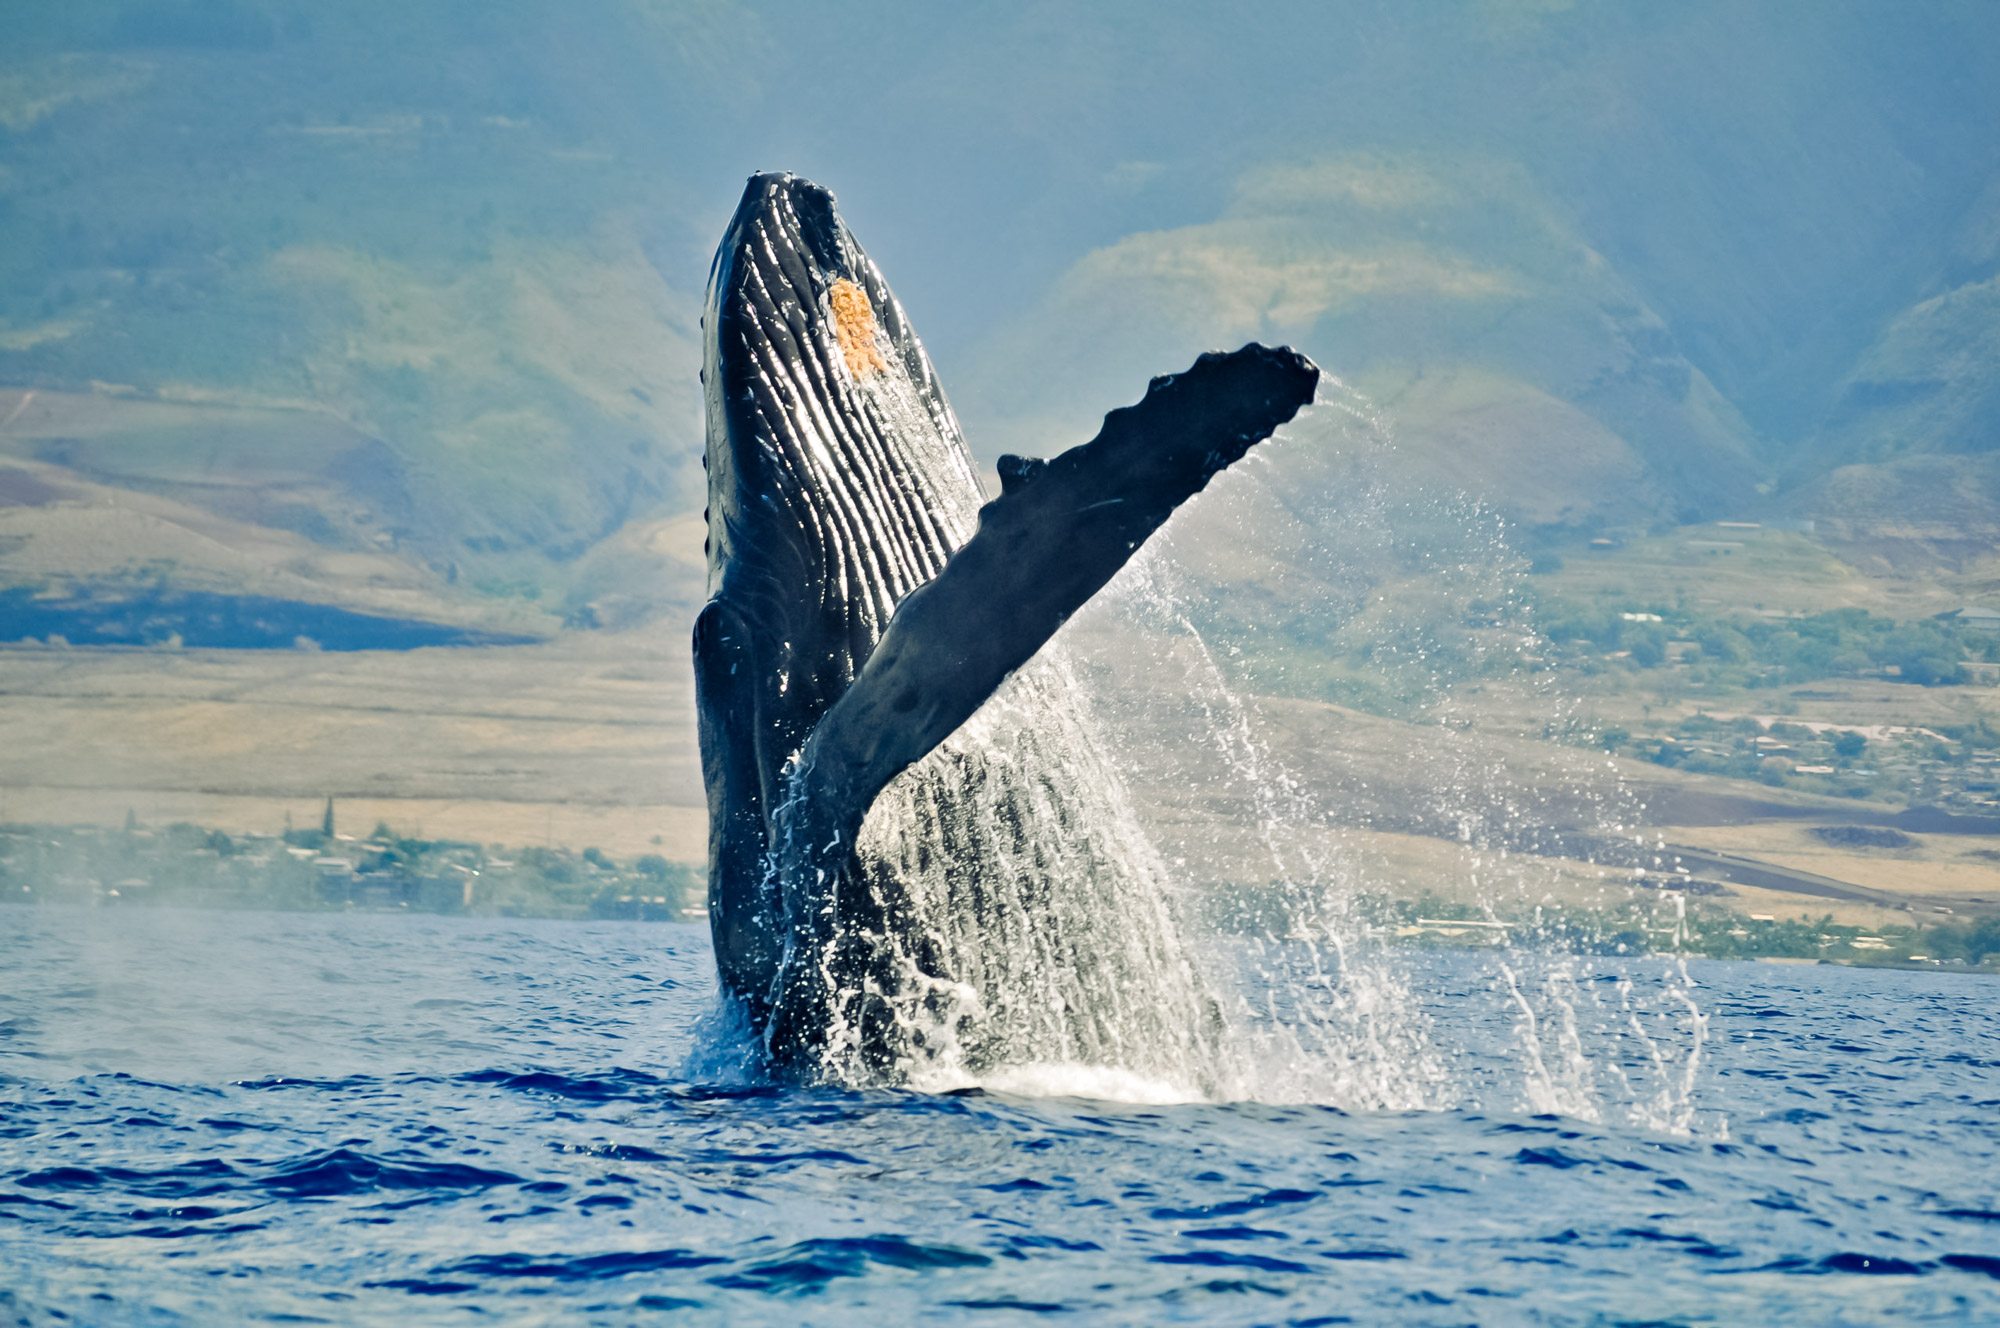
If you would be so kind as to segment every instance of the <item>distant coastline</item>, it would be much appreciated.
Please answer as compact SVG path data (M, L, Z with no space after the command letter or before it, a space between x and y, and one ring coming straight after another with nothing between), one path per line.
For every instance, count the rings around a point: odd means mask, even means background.
M705 881L699 867L648 854L620 860L595 848L517 847L405 836L382 824L360 837L333 828L330 803L320 826L273 835L235 834L182 821L154 827L129 818L124 826L0 824L0 902L21 906L211 909L330 913L356 912L543 919L694 922L706 919ZM2000 974L2000 917L1870 928L1821 919L1755 917L1691 896L1675 925L1662 928L1656 900L1509 915L1430 895L1408 899L1369 894L1362 902L1373 929L1391 944L1416 948L1489 948L1521 943L1586 955L1659 955ZM1281 898L1264 887L1216 885L1207 893L1209 921L1221 932L1286 934Z
M125 826L0 824L0 899L18 905L151 906L329 912L357 911L583 919L667 920L706 917L701 873L654 853L618 860L597 848L519 847L414 837L379 824L364 838L333 829L331 803L321 826L274 835L235 834L186 822L150 827L129 816Z

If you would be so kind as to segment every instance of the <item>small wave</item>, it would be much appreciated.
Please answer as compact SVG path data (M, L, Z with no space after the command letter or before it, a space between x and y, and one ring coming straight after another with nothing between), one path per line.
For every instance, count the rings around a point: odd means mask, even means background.
M1588 1164L1586 1159L1577 1157L1555 1148L1538 1149L1530 1148L1519 1151L1512 1160L1522 1165L1541 1165L1563 1170Z
M912 1081L911 1087L922 1093L944 1093L973 1089L1018 1098L1064 1098L1135 1105L1182 1105L1211 1102L1212 1098L1196 1089L1117 1067L1076 1064L1052 1063L1005 1066L977 1076L956 1072L933 1072Z
M828 1148L799 1150L773 1147L762 1151L711 1150L695 1154L696 1159L704 1163L745 1165L783 1169L799 1163L827 1163L845 1167L868 1167L870 1162L847 1151Z
M1691 1256L1712 1259L1735 1259L1741 1257L1741 1251L1731 1246L1717 1244L1691 1234L1667 1232L1648 1227L1623 1227L1614 1232L1614 1238L1644 1241L1677 1246Z
M1244 1268L1273 1273L1306 1274L1314 1271L1310 1266L1282 1258L1229 1251L1203 1249L1192 1251L1149 1256L1149 1261L1158 1264L1224 1268Z
M997 1193L1038 1193L1050 1191L1053 1187L1048 1183L1029 1177L1018 1177L1010 1180L983 1185L978 1188ZM4 1201L4 1196L0 1196L0 1201Z
M208 1223L202 1221L179 1224L157 1224L132 1229L122 1234L137 1238L168 1240L177 1240L195 1237L216 1237L242 1234L265 1229L267 1224L262 1222Z
M234 1087L247 1091L294 1091L304 1093L332 1093L358 1089L381 1087L384 1082L372 1076L358 1074L335 1079L287 1076L271 1076L258 1079L237 1081ZM405 1081L424 1082L428 1076L408 1076Z
M1905 1260L1891 1256L1873 1255L1856 1252L1842 1252L1820 1259L1816 1265L1817 1269L1828 1272L1856 1273L1867 1275L1920 1275L1928 1271L1932 1265Z
M690 1269L724 1263L727 1259L680 1248L620 1251L578 1256L507 1253L472 1256L433 1270L438 1277L448 1278L453 1275L583 1281L608 1279L643 1273Z
M668 1081L642 1071L619 1068L597 1074L572 1075L540 1070L514 1071L491 1069L468 1072L457 1076L458 1082L497 1086L509 1091L553 1096L577 1101L596 1102L623 1099L647 1099L657 1097L671 1088Z
M1241 1199L1196 1207L1165 1207L1153 1209L1149 1215L1158 1220L1207 1220L1244 1215L1275 1207L1288 1206L1308 1202L1319 1197L1318 1192L1299 1189L1279 1188Z
M555 1145L558 1151L570 1154L594 1157L608 1161L647 1164L661 1164L676 1160L644 1146L608 1142L594 1142L586 1144Z
M221 1159L203 1159L159 1169L136 1169L113 1166L89 1167L70 1165L47 1168L19 1176L16 1183L26 1188L65 1192L82 1192L110 1189L156 1198L179 1199L218 1193L234 1188L241 1173Z
M1232 1226L1190 1229L1182 1233L1186 1239L1224 1241L1285 1240L1290 1238L1283 1232L1266 1228L1239 1226Z
M790 1246L778 1256L737 1273L711 1279L717 1286L783 1294L809 1293L834 1280L865 1275L874 1265L916 1271L986 1266L993 1262L989 1256L962 1247L914 1242L903 1237L879 1235L861 1238L827 1238L807 1240Z
M29 1196L0 1192L0 1209L12 1206L47 1209L58 1211L70 1211L75 1206L55 1200L35 1198Z
M442 1281L418 1278L399 1278L373 1281L363 1284L370 1288L402 1291L416 1295L454 1295L477 1291L479 1287L475 1283Z
M338 1147L276 1165L269 1173L255 1182L259 1188L292 1197L326 1197L367 1193L384 1189L455 1191L521 1183L521 1176L454 1162L391 1162L347 1147Z

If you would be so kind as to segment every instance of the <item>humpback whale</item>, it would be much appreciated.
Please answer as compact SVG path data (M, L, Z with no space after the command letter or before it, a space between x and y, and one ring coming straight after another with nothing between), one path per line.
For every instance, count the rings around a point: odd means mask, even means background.
M788 174L753 175L713 261L703 320L709 598L693 629L699 740L709 808L709 911L721 990L746 1019L767 1067L803 1079L880 1082L926 1064L974 1069L1003 1057L1173 1071L1214 1034L1214 1007L1161 899L1159 866L1133 828L1080 690L1050 638L1180 504L1311 401L1319 370L1296 351L1251 345L1152 381L1140 403L1111 412L1096 438L1046 461L1003 457L990 502L935 372L903 309L820 186Z

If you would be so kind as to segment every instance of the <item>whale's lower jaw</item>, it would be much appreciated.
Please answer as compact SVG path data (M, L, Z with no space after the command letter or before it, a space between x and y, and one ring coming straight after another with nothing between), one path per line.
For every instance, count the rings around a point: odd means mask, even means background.
M1041 1056L1109 1055L1088 1030L1110 1027L1091 1012L1122 1003L1115 987L1137 970L1185 964L1162 917L1134 925L1138 876L1118 829L1116 782L1063 668L1037 666L1007 691L1006 724L962 727L1180 503L1309 400L1318 371L1295 353L1251 347L1154 383L1140 405L1113 413L1097 439L1048 463L1003 461L1003 494L986 508L957 424L900 306L819 188L789 176L754 176L716 260L705 320L710 601L695 624L696 704L710 815L710 916L723 988L747 1008L773 1063L801 1076L879 1076L915 1057L976 1057L994 1045ZM1204 1023L1192 1006L1169 1014L1191 1028ZM1116 916L1120 935L1098 934Z

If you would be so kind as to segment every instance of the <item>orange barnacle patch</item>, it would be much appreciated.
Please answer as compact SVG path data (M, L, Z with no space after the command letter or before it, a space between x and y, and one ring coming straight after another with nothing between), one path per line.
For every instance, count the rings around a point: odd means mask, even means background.
M861 286L844 278L833 281L830 297L835 332L848 369L854 378L861 379L872 373L886 371L888 366L878 344L878 328L871 304Z

